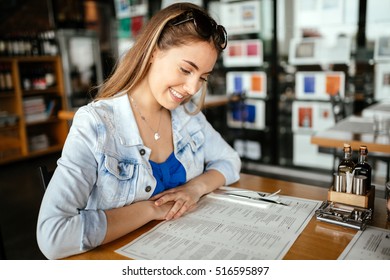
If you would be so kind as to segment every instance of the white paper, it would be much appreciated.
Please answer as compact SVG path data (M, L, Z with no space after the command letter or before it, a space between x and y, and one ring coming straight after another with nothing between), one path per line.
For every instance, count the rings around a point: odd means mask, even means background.
M116 251L118 253L133 259L162 259L166 260L179 259L192 259L196 260L207 259L282 259L309 221L322 202L278 195L280 201L290 205L287 206L218 194L211 194L204 197L198 204L197 209L176 220L162 222L151 230Z
M374 227L369 226L363 231L359 231L350 242L338 259L349 260L390 260L390 230Z

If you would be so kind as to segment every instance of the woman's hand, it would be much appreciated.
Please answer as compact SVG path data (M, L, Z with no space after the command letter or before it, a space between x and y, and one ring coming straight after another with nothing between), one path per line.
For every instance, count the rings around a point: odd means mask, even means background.
M219 172L215 170L210 170L194 178L183 185L163 192L152 197L151 199L157 207L161 207L167 204L171 203L173 204L171 208L165 217L166 220L176 219L182 216L186 212L192 210L196 207L197 203L203 195L213 191L217 188L225 184L225 179L223 175Z
M151 198L154 202L157 207L163 207L167 204L172 205L170 210L165 217L166 220L176 219L182 216L186 212L195 208L197 203L202 195L199 191L199 186L197 186L190 181L184 185L168 190L156 195Z

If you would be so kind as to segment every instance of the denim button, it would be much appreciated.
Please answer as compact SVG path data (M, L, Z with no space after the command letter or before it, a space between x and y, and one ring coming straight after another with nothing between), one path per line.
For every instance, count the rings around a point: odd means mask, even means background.
M152 186L147 186L145 189L146 192L150 192L152 188L150 187Z
M142 156L145 155L146 152L145 149L140 149L139 151Z

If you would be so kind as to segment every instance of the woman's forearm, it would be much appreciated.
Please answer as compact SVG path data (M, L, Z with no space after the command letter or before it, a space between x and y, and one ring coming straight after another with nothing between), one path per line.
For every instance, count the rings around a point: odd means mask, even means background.
M195 185L197 189L199 192L199 197L203 196L204 195L213 191L219 187L223 186L225 183L225 178L221 173L216 170L211 169L188 182L187 184Z
M136 229L153 220L158 219L162 219L163 215L159 214L159 213L164 211L164 209L158 207L151 201L141 201L129 205L124 207L114 209L106 210L105 212L107 219L107 231L103 243L104 244L114 240Z

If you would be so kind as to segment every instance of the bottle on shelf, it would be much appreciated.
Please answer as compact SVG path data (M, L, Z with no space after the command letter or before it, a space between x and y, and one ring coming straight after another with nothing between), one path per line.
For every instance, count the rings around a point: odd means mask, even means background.
M11 69L12 68L8 65L6 65L4 69L5 69L4 71L5 85L5 89L11 91L9 90L13 90L14 87L13 84Z
M2 91L6 89L6 77L5 72L3 68L3 66L4 65L0 64L0 91Z
M37 63L32 67L24 67L20 69L21 75L21 83L23 90L43 90L47 89L56 85L55 69L52 63Z
M345 142L343 149L344 155L340 162L338 166L338 173L341 174L346 174L347 172L352 173L355 167L355 164L352 159L352 149L350 145L346 143Z
M366 146L362 145L359 149L359 157L358 162L355 167L355 175L362 175L367 177L367 178L366 186L368 190L371 186L371 178L372 168L370 164L368 162L368 150Z
M15 32L3 35L0 38L0 57L9 56L13 57L18 56L56 56L59 54L59 50L55 32L54 30L50 30L42 32L37 31L32 33L22 32L15 33Z
M6 37L0 37L0 56L6 56L6 48L7 48L6 46L7 42L5 38Z

